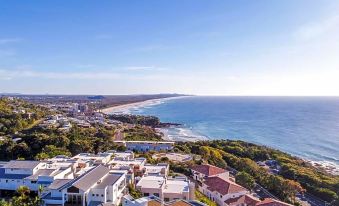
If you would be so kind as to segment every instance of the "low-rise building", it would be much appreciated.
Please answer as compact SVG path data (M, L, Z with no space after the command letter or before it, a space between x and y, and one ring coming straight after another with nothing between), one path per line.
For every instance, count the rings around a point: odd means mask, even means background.
M81 153L77 155L71 158L75 160L89 161L93 163L94 164L107 164L111 159L112 154L110 153L100 153L96 154L86 153Z
M262 201L255 204L257 205L254 206L292 206L292 205L281 201L270 198L266 198Z
M162 176L167 177L167 176L169 172L169 164L165 163L159 163L156 165L146 164L143 169L143 170L144 175L151 176L149 175L158 176Z
M178 199L182 199L187 200L194 199L194 195L195 187L194 183L190 183L185 177L169 178L162 176L144 176L136 183L136 189L140 191L144 196L155 196L166 202Z
M156 151L167 151L172 150L174 146L174 142L164 141L115 141L115 143L125 146L128 150L141 152Z
M209 164L203 164L201 165L195 165L190 168L192 174L194 179L198 181L203 182L205 178L212 177L220 177L224 179L229 179L229 171L226 170Z
M157 153L153 155L152 158L155 159L167 158L169 160L173 162L184 162L191 161L193 159L192 155L187 154L175 153Z
M34 190L38 185L38 181L36 178L32 179L31 178L36 175L37 175L39 170L44 169L45 169L46 165L45 163L42 163L38 161L23 161L13 160L3 165L5 166L0 168L0 190L10 190L15 191L18 187L23 185L27 186L34 191ZM34 186L37 185L36 187Z
M199 187L198 187L200 192L201 192L205 195L210 199L215 202L220 206L229 206L228 202L226 201L230 201L230 199L238 198L245 195L249 194L249 191L243 187L231 181L217 176L212 176L214 177L206 177Z
M198 201L192 200L185 200L179 199L168 202L164 202L160 199L154 196L144 197L137 199L135 199L129 195L127 195L123 197L122 204L124 206L207 206L207 205Z
M122 197L125 193L126 183L125 173L112 173L108 167L102 165L98 165L84 174L73 180L69 181L65 180L61 180L50 185L48 192L44 194L42 198L46 206L52 204L60 205L65 206L69 205L84 206L108 205L111 206L119 205Z
M109 150L111 151L107 151L107 153L112 153L115 160L130 160L134 159L134 153L131 151L127 151L121 152L113 151Z

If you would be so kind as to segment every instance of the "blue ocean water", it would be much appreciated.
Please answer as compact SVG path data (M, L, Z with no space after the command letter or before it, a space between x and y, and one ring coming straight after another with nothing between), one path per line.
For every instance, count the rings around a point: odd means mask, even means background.
M170 131L171 135L186 135L190 135L204 136L210 139L238 139L272 147L310 160L333 163L337 166L339 165L339 97L207 97L195 96L168 100L161 103L131 110L131 113L157 116L164 122L174 122L183 124L185 126Z

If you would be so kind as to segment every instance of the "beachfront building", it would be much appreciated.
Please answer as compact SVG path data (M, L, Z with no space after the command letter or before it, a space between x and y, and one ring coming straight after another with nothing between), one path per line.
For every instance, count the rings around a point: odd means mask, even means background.
M203 182L205 178L212 177L220 177L220 178L228 180L229 178L229 171L226 170L209 164L203 164L201 165L195 165L190 168L193 178L198 181Z
M164 202L160 199L154 196L144 197L137 199L135 199L129 195L127 195L123 197L122 204L124 206L208 206L198 201L192 200L187 200L179 199L167 202Z
M115 143L125 146L127 149L128 150L141 152L156 151L168 151L173 149L174 147L174 142L164 141L115 141Z
M163 176L154 176L144 176L138 181L136 185L136 189L140 191L144 196L155 196L166 202L178 199L189 200L194 199L194 195L195 187L194 183L192 183L185 177L168 178Z
M79 177L75 179L70 181L66 180L60 180L55 182L48 188L48 192L44 193L42 197L45 206L53 205L72 206L94 206L102 204L109 206L119 205L122 197L125 193L126 183L125 173L112 173L108 167L101 165L95 167Z

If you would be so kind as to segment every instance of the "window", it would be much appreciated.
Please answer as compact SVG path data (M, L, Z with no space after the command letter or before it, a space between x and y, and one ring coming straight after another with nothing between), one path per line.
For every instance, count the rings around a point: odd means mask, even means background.
M92 194L92 196L95 196L95 194Z
M149 193L144 193L144 196L147 196L145 197L149 196Z
M164 201L167 202L169 201L169 198L164 198Z
M96 194L97 198L99 195L100 194Z
M154 196L159 197L159 193L154 193Z
M104 197L103 193L101 196L102 197Z

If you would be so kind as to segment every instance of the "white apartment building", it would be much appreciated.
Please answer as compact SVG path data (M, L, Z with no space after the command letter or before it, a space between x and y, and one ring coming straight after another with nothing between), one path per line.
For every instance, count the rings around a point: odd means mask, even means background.
M12 160L4 165L4 166L0 168L0 190L10 190L15 191L20 186L26 186L32 191L38 191L40 186L46 187L52 183L55 179L66 178L66 179L73 178L72 167L49 167L49 164L45 162L35 161L26 161Z
M112 206L119 205L121 199L124 194L126 186L126 179L125 173L111 173L110 169L102 165L99 165L79 177L75 179L70 181L66 180L62 180L56 181L48 187L48 192L44 194L42 198L44 202L45 206L55 205L70 206L90 206L103 205Z
M165 163L159 163L156 165L146 164L143 169L143 170L144 175L151 176L149 175L158 176L162 176L167 177L167 176L169 172L169 164Z

